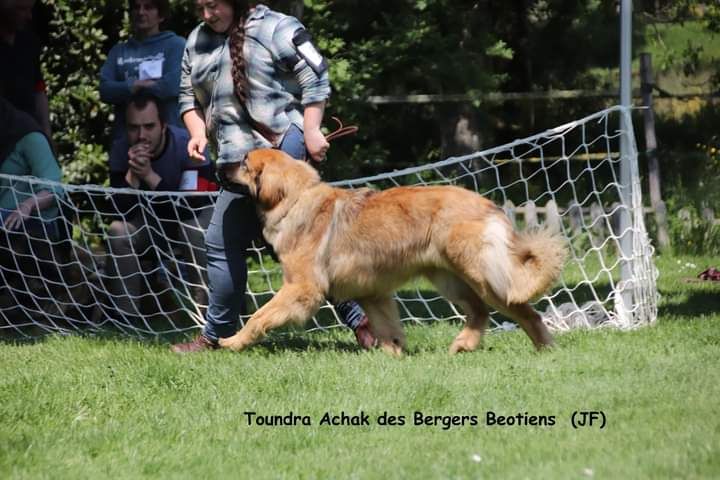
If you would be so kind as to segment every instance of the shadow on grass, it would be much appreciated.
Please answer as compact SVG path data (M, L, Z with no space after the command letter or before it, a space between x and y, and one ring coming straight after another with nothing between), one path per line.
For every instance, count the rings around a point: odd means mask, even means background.
M0 343L11 344L15 343L30 344L42 341L49 335L58 333L52 327L57 326L69 330L71 334L92 339L125 342L141 342L169 347L171 344L189 340L199 333L199 327L188 317L167 319L163 314L147 315L142 321L134 322L127 321L117 322L108 320L99 328L92 328L86 321L61 324L55 319L54 325L41 323L36 319L25 319L23 326L11 326L6 319L0 319ZM343 333L322 335L293 328L285 328L273 332L255 347L269 352L294 351L298 352L319 349L352 352L359 352L363 349L356 344L350 331L344 327L338 327L336 319L330 310L323 309L315 316L318 324L325 327L333 326L332 330ZM398 292L399 297L403 299L403 304L398 306L402 317L421 321L405 321L404 326L420 324L424 326L440 322L457 323L459 330L462 321L449 303L432 289L406 289ZM599 296L603 298L609 295L610 284L600 282L592 287L582 283L571 292L562 292L554 298L554 303L574 302L580 305ZM98 306L103 320L111 317L113 312ZM493 319L498 324L510 320L495 312ZM541 302L535 307L543 311L547 306L547 302ZM146 332L147 330L161 332L156 334ZM413 354L412 345L408 353ZM312 323L306 325L311 328Z
M300 352L316 350L347 352L360 352L364 351L358 344L348 341L342 339L322 337L312 332L298 333L284 333L280 332L271 335L253 347L253 349L261 349L270 354L288 352Z
M660 293L665 300L661 302L658 311L658 317L686 317L682 320L696 320L698 316L709 314L717 314L720 310L720 285L709 285L697 284L699 288L688 291L685 289L679 291L662 289Z
M169 348L172 344L189 341L201 331L195 324L187 323L185 331L156 334L143 333L139 331L129 331L129 324L117 325L108 323L97 329L86 324L62 325L66 330L49 330L49 325L39 323L36 318L31 325L25 321L14 326L6 319L0 319L0 345L32 345L41 344L54 337L63 336L83 338L98 343L141 343L151 346L157 346ZM282 328L274 331L252 348L264 350L270 353L286 351L331 350L351 352L359 352L364 350L354 342L353 335L346 327L336 327L332 329L342 333L319 335L315 332L302 331L292 327ZM154 319L146 319L142 326L161 329L167 328L167 324ZM348 340L337 338L344 335Z

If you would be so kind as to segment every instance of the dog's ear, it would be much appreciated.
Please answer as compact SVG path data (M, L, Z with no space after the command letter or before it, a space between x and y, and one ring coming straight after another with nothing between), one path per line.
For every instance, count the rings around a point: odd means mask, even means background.
M283 152L278 150L266 149L253 151L249 154L246 163L249 176L253 183L250 190L254 190L254 196L257 202L265 209L269 210L273 208L285 198L286 192L285 188L286 172L283 166Z
M247 156L245 160L243 175L246 184L247 184L250 194L253 199L257 199L257 193L258 179L262 174L264 166L263 162L253 154L255 152L250 152Z

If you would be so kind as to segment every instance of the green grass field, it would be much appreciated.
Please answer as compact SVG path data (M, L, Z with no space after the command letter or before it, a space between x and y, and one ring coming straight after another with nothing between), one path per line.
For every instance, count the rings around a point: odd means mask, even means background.
M408 327L409 354L399 361L377 352L359 352L347 330L275 336L244 354L218 352L182 357L171 354L164 343L145 343L119 338L50 337L33 344L0 344L0 478L651 478L719 478L720 465L720 284L687 283L682 280L717 262L715 258L659 258L661 302L659 322L654 326L629 332L607 330L576 331L558 336L558 349L540 354L531 351L529 340L520 332L489 334L484 351L449 358L445 351L459 326L446 323ZM308 415L312 426L248 426L246 411L267 415ZM487 426L487 412L503 415L536 415L554 419L554 426ZM319 425L324 413L367 414L369 426ZM607 424L573 428L571 418L574 411L602 411ZM378 425L378 417L385 413L406 419L404 425ZM415 412L438 417L427 425L415 425ZM469 416L464 425L443 424L451 416Z

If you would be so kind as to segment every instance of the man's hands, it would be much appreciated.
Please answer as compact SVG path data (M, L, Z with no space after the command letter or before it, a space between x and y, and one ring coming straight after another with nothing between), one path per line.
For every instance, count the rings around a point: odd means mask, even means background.
M150 79L145 79L143 80L136 80L133 84L131 88L132 94L137 93L138 90L143 89L148 89L152 87L157 83L156 80Z
M141 181L145 183L149 188L154 190L160 182L161 178L152 168L151 163L152 159L149 147L146 143L139 143L132 146L128 151L128 170L125 178L127 183L134 188L139 188Z

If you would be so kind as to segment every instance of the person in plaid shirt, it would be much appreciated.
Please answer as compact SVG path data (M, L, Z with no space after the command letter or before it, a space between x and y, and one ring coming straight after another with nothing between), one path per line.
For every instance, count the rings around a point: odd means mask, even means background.
M320 129L326 101L330 94L327 62L314 46L307 31L296 18L276 12L261 4L251 6L248 1L218 0L195 0L197 12L202 22L188 37L183 58L179 102L180 115L191 136L188 147L191 157L203 162L206 145L213 152L219 169L229 163L243 161L249 152L258 148L278 148L298 159L324 160L329 144ZM261 228L253 204L245 197L224 188L217 200L206 238L210 295L205 327L200 335L190 342L173 345L172 350L180 354L217 348L219 339L235 334L239 314L245 311L244 295L247 279L246 250L252 241L261 236ZM365 314L356 302L345 302L336 306L346 324L353 329L360 345L367 349L375 344Z

